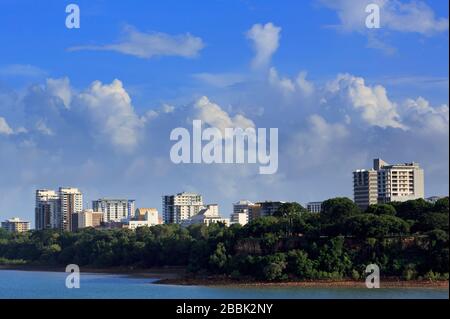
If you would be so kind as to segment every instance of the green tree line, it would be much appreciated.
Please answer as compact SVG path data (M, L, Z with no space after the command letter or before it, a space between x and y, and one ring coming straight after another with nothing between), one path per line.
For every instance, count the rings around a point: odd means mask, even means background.
M421 199L412 201L373 205L363 212L349 198L335 198L324 201L321 214L308 213L299 203L284 203L273 216L260 217L244 226L236 224L226 228L223 224L201 225L192 225L186 228L173 224L139 228L134 231L123 229L102 230L89 228L74 232L60 232L55 230L33 231L17 234L0 231L0 262L21 262L33 265L62 266L73 263L78 265L103 268L120 267L146 268L168 266L183 266L192 274L222 276L243 280L261 280L268 281L361 278L367 265L374 263L380 267L381 275L406 279L448 279L449 267L449 200L447 196L432 204Z

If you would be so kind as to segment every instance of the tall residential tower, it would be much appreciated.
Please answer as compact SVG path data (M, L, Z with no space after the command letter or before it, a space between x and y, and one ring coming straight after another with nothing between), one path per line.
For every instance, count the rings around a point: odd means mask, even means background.
M357 170L353 172L354 190L354 201L361 209L365 209L372 204L393 202L394 201L406 201L420 198L424 198L424 172L417 162L397 164L391 165L380 159L374 159L373 168L369 170Z
M123 220L130 219L134 217L135 211L135 200L123 199L103 199L92 201L92 207L94 211L99 212L103 212L103 222L120 222Z
M59 187L59 206L58 211L59 219L59 228L64 231L72 231L76 230L72 227L72 214L80 213L83 209L83 196L79 189L75 188L63 187Z
M35 215L35 227L37 230L48 229L58 229L64 231L72 231L72 214L78 213L83 210L83 194L76 188L60 187L58 191L43 189L36 190Z
M202 196L195 193L190 193L184 192L173 195L167 195L163 196L162 200L163 212L163 219L164 223L176 223L180 224L183 220L187 220L200 212L200 210L204 208Z
M35 227L37 230L50 229L58 228L59 223L58 208L59 195L53 190L44 189L40 189L36 190L35 209Z

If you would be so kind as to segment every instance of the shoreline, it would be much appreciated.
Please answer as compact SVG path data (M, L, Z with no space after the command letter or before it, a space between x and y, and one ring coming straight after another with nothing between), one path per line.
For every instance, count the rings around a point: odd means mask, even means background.
M160 279L152 284L173 285L200 286L233 287L252 287L257 288L261 287L284 288L292 287L305 288L363 288L367 289L364 281L358 281L349 279L335 280L322 280L300 281L272 282L250 281L243 281L227 279L213 278L208 279L188 278L177 278L173 279ZM436 289L449 289L449 282L444 280L435 281L423 280L414 280L408 281L391 278L382 278L380 281L380 288L413 288Z
M111 274L142 278L155 279L151 284L166 285L224 287L262 287L285 288L289 287L308 288L366 288L364 280L341 279L343 280L319 280L297 281L273 282L267 282L248 280L235 280L221 276L215 276L199 278L186 277L186 270L182 267L158 267L145 269L139 268L118 267L108 268L81 267L81 271L85 273L102 274ZM417 288L440 289L449 289L449 281L443 280L434 281L428 280L414 280L408 281L395 278L381 278L380 283L380 288ZM53 267L34 265L0 265L0 270L36 271L57 272L65 272L65 267Z

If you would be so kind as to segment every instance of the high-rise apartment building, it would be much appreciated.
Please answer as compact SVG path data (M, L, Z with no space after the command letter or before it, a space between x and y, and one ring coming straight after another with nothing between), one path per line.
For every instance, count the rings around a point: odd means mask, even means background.
M354 202L362 209L366 209L370 205L378 203L378 176L377 171L372 169L368 170L360 169L353 172L354 199Z
M233 204L233 213L238 213L244 210L249 210L251 206L256 205L250 201L246 200L241 200Z
M78 188L60 187L58 192L59 196L58 214L59 220L59 229L65 231L73 231L72 222L72 214L78 213L82 212L83 208L83 196Z
M354 188L354 202L362 209L366 209L369 205L379 203L384 203L396 201L406 201L420 198L424 198L424 171L420 167L418 163L389 164L380 159L374 159L373 168L369 170L357 170L353 172Z
M1 223L1 227L7 231L9 232L18 233L25 232L29 230L30 228L30 223L29 221L25 221L18 218L12 218Z
M202 196L195 193L190 193L184 192L173 195L167 195L163 196L162 200L163 214L163 219L164 223L176 223L180 224L184 220L189 219L200 212L200 210L204 208Z
M76 188L60 187L58 191L43 189L36 190L35 215L35 227L37 230L48 229L59 229L63 231L71 231L72 214L81 212L83 208L83 197L81 192Z
M249 222L260 216L261 210L261 206L260 204L256 204L250 201L246 200L241 200L233 204L233 214L237 214L239 213L246 212L247 216L247 222Z
M134 217L135 209L135 200L123 199L103 199L92 201L92 209L97 212L103 212L103 222L120 222L123 220L130 219Z
M286 202L280 201L265 201L263 202L255 203L257 204L261 207L260 208L259 216L263 217L266 216L271 216L278 211L282 204Z
M59 195L53 190L41 189L36 191L35 210L35 228L38 230L59 228L58 207Z
M243 209L239 212L235 212L231 214L230 219L230 223L233 224L239 224L243 226L246 225L249 221L249 216L248 211L247 209Z
M424 171L420 168L418 163L409 163L395 164L391 165L379 159L374 159L374 169L378 171L379 194L379 201L382 202L403 201L412 200L420 198L424 198Z

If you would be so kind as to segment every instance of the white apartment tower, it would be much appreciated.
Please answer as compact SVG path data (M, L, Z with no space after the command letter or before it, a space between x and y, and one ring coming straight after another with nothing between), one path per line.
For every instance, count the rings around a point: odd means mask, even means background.
M103 222L119 222L130 219L134 217L135 211L135 200L123 199L103 199L92 201L92 206L93 210L99 212L103 212Z
M420 168L418 163L407 163L390 165L380 159L374 159L374 168L378 173L378 196L380 202L404 201L422 198L424 198L424 171Z
M83 196L78 188L60 187L59 190L59 206L58 210L59 220L59 228L64 231L72 231L72 214L79 213L83 211Z
M163 196L162 202L163 210L163 219L164 223L175 223L180 224L184 220L189 219L200 212L200 210L204 208L202 196L195 193L190 193L184 192L173 195L167 195Z
M230 223L233 224L239 224L243 226L246 225L249 221L249 216L248 211L247 209L243 209L239 212L235 212L231 214L230 219Z
M362 210L372 204L412 200L420 198L424 198L424 172L417 162L397 164L391 165L380 159L374 159L373 168L369 170L358 170L353 172L354 180L354 198L355 202Z
M83 208L83 197L81 192L76 188L60 187L58 191L43 189L36 190L35 215L35 227L37 230L48 229L58 229L64 231L71 231L72 229L71 222L73 214L81 212Z

